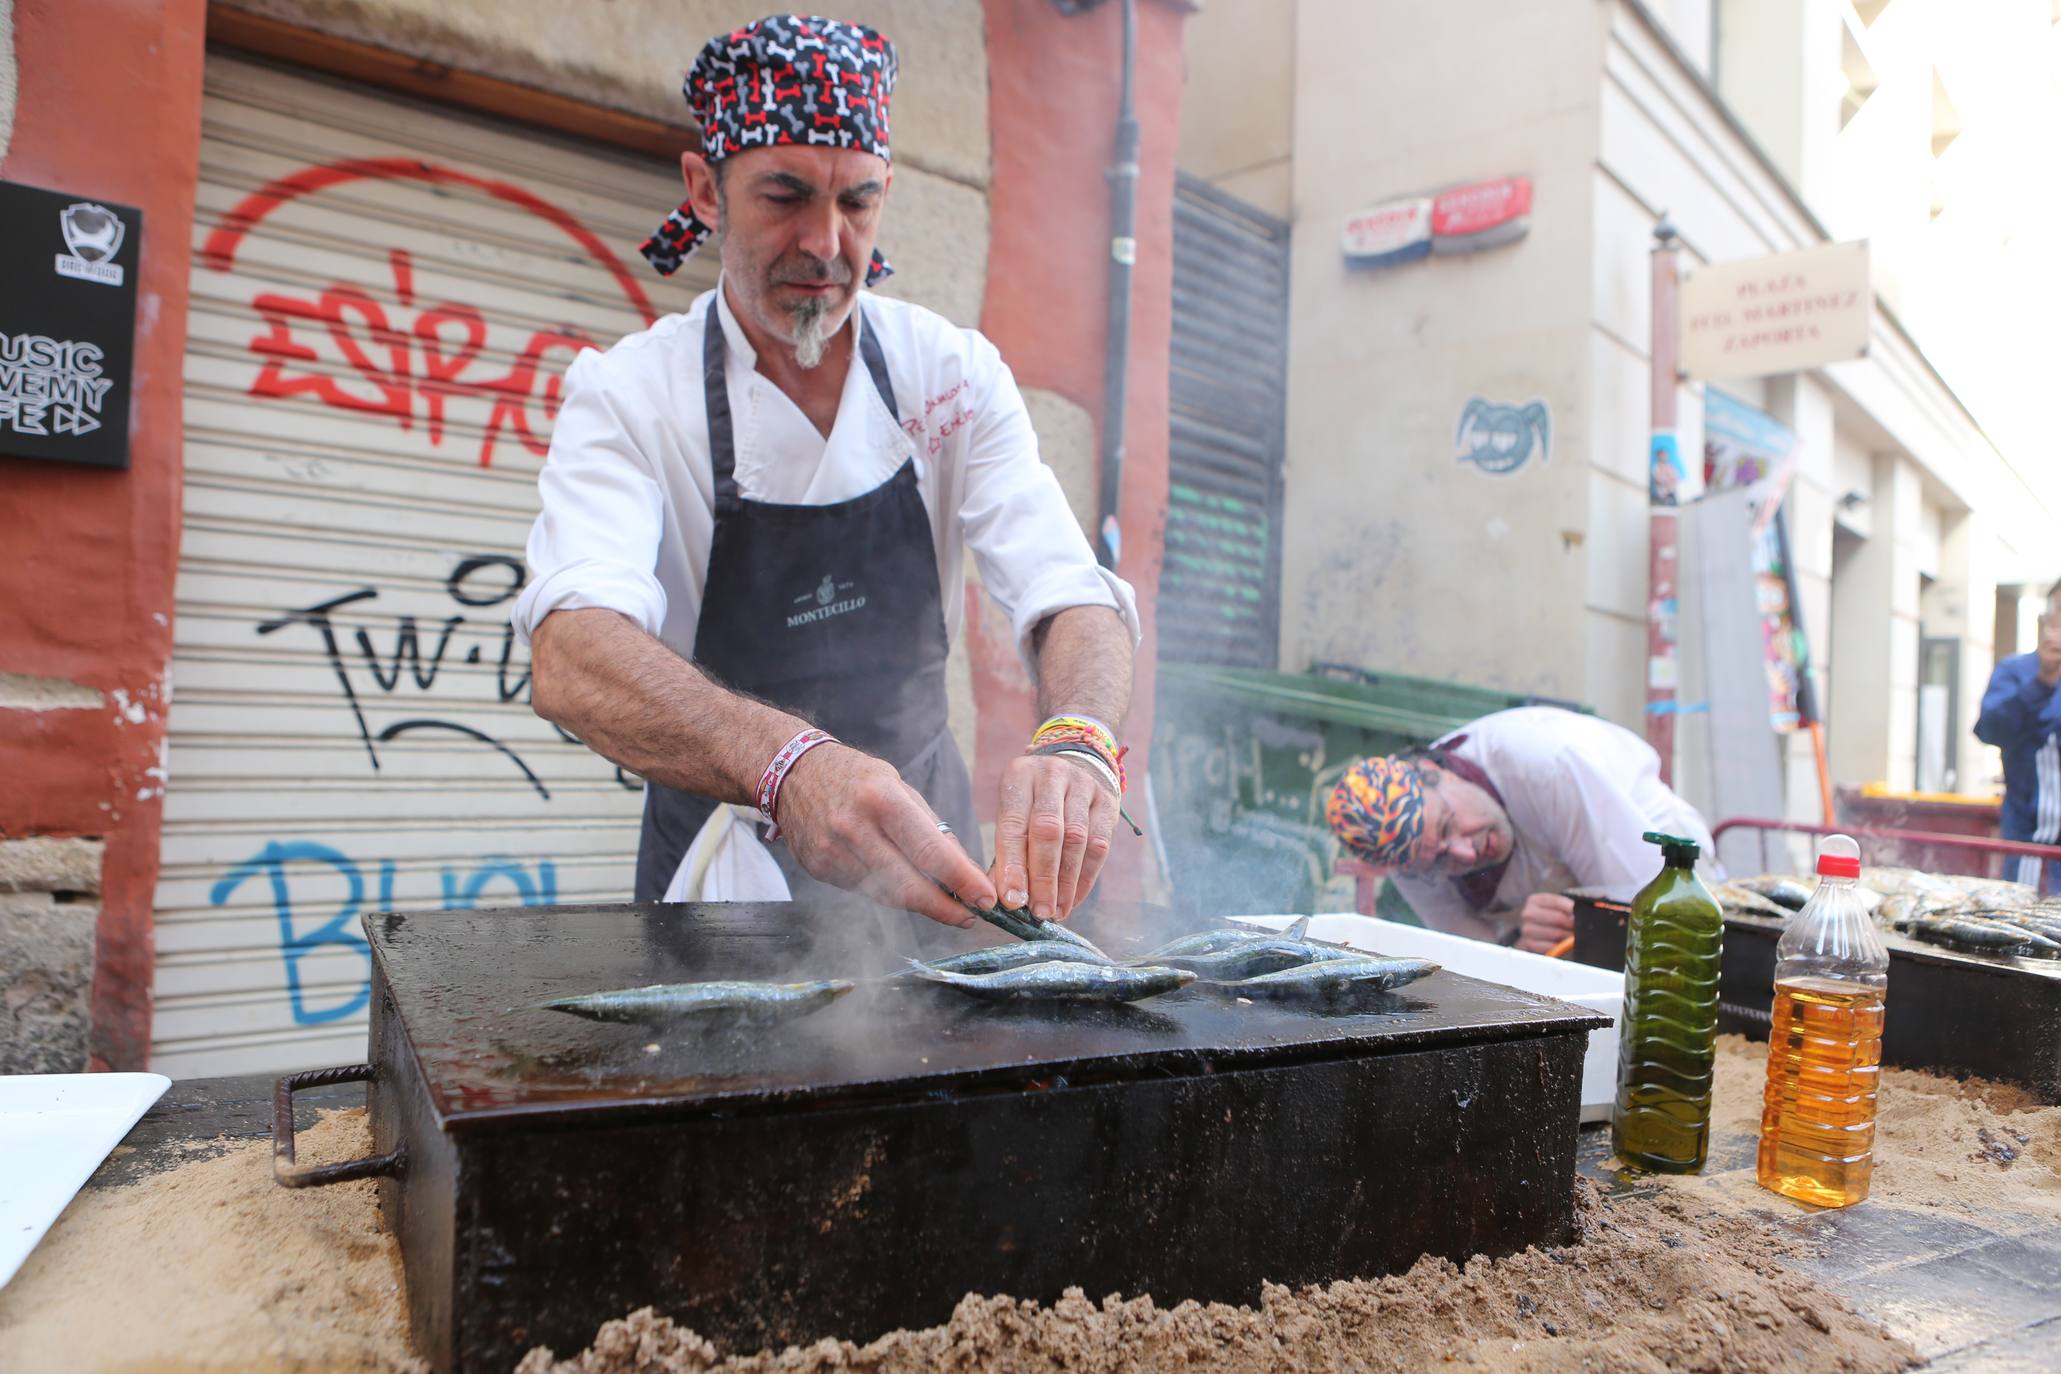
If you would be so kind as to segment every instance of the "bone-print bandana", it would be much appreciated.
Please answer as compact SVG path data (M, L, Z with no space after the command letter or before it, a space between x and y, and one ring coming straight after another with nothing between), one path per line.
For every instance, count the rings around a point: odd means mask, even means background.
M809 16L773 15L707 42L686 77L682 92L702 131L704 156L711 164L748 148L786 145L855 148L889 159L889 103L899 64L893 44L873 29L854 23ZM683 202L640 248L659 273L670 276L714 231ZM875 285L894 270L876 248L867 272L866 285Z

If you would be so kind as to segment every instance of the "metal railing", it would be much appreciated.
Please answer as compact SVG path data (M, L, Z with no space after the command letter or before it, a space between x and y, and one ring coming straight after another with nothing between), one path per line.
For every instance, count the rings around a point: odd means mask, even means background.
M2042 861L2038 889L2043 896L2050 892L2049 863L2061 863L2061 846L1935 832L1848 825L1830 825L1782 819L1737 817L1723 821L1712 830L1714 842L1733 830L1758 831L1763 869L1768 864L1768 836L1774 832L1815 836L1842 834L1858 839L1903 846L1966 851L1970 856L1980 856L1983 871L1972 876L1986 876L1988 858L2030 857Z

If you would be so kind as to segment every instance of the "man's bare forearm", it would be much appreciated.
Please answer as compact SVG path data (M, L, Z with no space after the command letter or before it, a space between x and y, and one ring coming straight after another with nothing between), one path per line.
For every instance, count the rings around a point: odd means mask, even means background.
M1038 663L1038 710L1041 718L1064 712L1077 712L1093 717L1120 733L1129 707L1133 677L1133 643L1126 624L1112 608L1088 606L1065 609L1042 621L1032 637Z
M532 635L532 697L534 710L613 762L650 780L720 801L752 803L759 774L782 745L808 722L728 689L619 614L602 608L556 611L545 618Z

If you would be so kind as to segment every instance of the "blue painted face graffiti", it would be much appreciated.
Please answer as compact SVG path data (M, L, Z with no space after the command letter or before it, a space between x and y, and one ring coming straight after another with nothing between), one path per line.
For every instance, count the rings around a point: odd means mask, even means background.
M1478 397L1469 400L1463 410L1455 437L1455 456L1458 463L1475 465L1480 472L1505 476L1520 469L1536 454L1541 464L1549 460L1550 415L1546 403L1539 399L1520 407L1489 402Z

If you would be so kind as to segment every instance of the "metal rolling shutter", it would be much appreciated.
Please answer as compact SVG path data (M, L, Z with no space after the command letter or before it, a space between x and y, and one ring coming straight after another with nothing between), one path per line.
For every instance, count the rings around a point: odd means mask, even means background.
M153 1067L174 1075L280 1070L362 1057L368 970L357 922L363 910L627 898L642 795L603 760L560 736L528 710L526 660L507 627L560 376L582 340L603 346L686 302L713 279L705 263L666 283L647 271L634 246L678 196L677 173L651 162L256 62L211 53L207 73L186 384L186 461L161 874L157 894Z
M1288 226L1186 174L1178 178L1174 206L1170 483L1165 555L1157 617L1160 655L1169 660L1273 669L1277 660L1289 253Z

